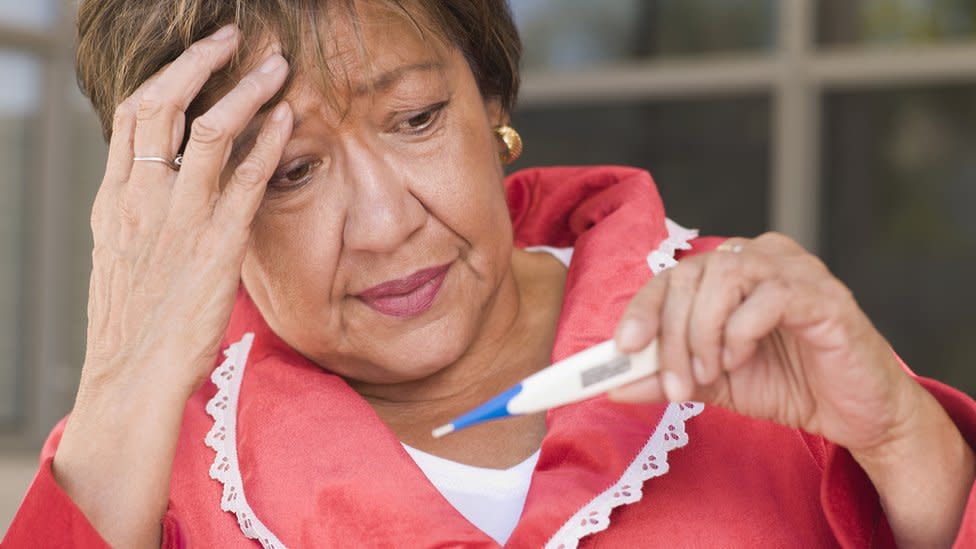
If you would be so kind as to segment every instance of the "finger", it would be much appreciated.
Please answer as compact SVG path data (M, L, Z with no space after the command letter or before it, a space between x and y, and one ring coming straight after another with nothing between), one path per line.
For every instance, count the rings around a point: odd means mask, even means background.
M762 281L776 275L778 271L775 260L766 254L753 252L736 238L732 246L742 246L741 251L736 253L716 252L708 256L704 274L696 296L689 325L689 346L691 350L694 375L698 383L707 385L716 380L722 373L721 353L724 327L730 315L755 288Z
M266 58L258 68L250 72L229 92L205 113L195 120L185 152L183 165L174 193L174 206L192 209L208 203L208 197L215 196L219 190L220 176L229 157L233 141L251 121L261 107L278 92L286 79L288 68L287 61L280 55L276 53Z
M768 336L781 322L791 297L788 287L778 280L769 280L759 285L731 315L726 323L724 333L724 349L722 355L722 365L725 370L733 370L752 359L761 340Z
M767 232L757 237L751 241L748 247L756 251L776 255L794 255L807 253L805 249L794 240L780 233L774 232Z
M250 225L262 200L267 183L273 174L291 134L293 123L293 112L287 102L283 102L272 110L265 121L252 149L246 158L238 165L223 192L215 210L215 220L222 225L242 229Z
M145 81L130 95L116 106L113 116L113 120L106 165L105 175L100 190L113 191L122 185L129 177L132 167L134 134L138 104L139 100L147 87L158 78L158 73Z
M668 287L670 275L670 271L666 271L653 279L635 294L621 318L616 330L615 338L617 346L622 352L631 353L637 352L649 345L658 332L660 311L663 304Z
M722 340L722 329L727 318L743 299L743 282L737 279L742 278L741 259L738 253L727 253L717 252L711 256L706 264L699 289L693 304L688 330L688 341L692 356L692 370L697 383L708 384L712 382L720 375L721 369L720 359Z
M607 393L608 399L615 402L630 403L655 403L664 402L668 400L665 394L659 375L655 374L620 387L612 389ZM697 385L691 398L683 400L716 404L734 410L734 402L732 398L728 374L724 373L711 384L705 386Z
M610 400L617 402L639 403L658 402L664 402L666 399L662 386L660 377L655 374L620 387L611 390L606 394Z
M694 390L695 381L691 370L692 366L688 341L688 331L692 307L703 275L703 265L699 262L687 262L672 269L668 290L661 313L661 322L658 339L661 382L667 398L673 402L684 401L691 397Z
M105 174L98 190L92 207L91 226L95 240L100 244L102 237L114 232L114 222L118 220L112 213L121 189L131 170L132 160L132 140L135 124L135 109L131 101L126 100L118 105L113 116L112 136L109 142L109 149L106 162Z
M105 182L110 185L117 186L124 182L131 170L133 154L133 138L136 121L136 109L133 101L127 99L119 104L114 111L112 129L112 135L110 139L105 172Z
M146 88L139 97L136 112L137 121L133 141L133 150L138 156L157 156L169 159L174 159L183 139L185 119L184 113L211 75L229 62L236 48L238 33L233 25L222 28L208 38L194 43L166 68ZM133 168L134 175L157 174L172 170L164 164L153 162L138 162ZM142 177L134 177L134 181L144 181Z
M143 208L139 208L137 204L159 204L162 189L153 190L150 194L155 196L147 196L146 191L153 188L145 185L126 185L131 179L131 174L134 161L133 145L137 116L138 101L144 91L158 77L158 73L141 84L134 92L116 107L113 117L113 124L106 164L106 171L92 208L91 225L95 241L100 244L105 242L104 238L120 242L131 235L130 230L141 226L152 225L152 209L148 214Z
M715 380L706 385L697 385L694 392L689 401L703 402L721 406L734 410L734 403L732 396L729 373L723 371Z

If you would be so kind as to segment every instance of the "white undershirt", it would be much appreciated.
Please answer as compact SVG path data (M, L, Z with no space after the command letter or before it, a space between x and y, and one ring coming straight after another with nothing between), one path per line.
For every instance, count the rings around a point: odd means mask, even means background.
M538 450L524 461L508 469L495 469L471 466L436 456L403 444L404 448L447 501L465 518L502 546L506 543L519 520L524 506L532 474L539 457Z
M524 461L508 469L497 469L477 467L442 458L403 444L406 450L431 482L451 505L465 518L501 545L505 545L520 518L528 492L532 474L539 457L538 450ZM545 246L526 248L526 251L550 253L568 267L574 248L556 248Z

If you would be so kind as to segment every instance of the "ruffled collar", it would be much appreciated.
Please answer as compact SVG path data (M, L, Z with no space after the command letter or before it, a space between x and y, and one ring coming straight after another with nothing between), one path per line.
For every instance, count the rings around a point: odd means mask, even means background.
M270 546L343 546L356 539L359 546L497 547L496 543L458 514L430 483L365 400L340 379L296 353L271 331L245 292L241 290L227 333L228 359L213 373L218 392L207 407L216 420L207 442L219 452L210 473L224 484L224 509L236 511L243 530ZM667 221L658 192L647 172L621 167L567 168L528 169L508 177L506 186L517 246L574 246L552 358L557 360L610 337L616 322L634 292L652 276L647 262L661 261L695 235ZM522 517L507 545L517 547L574 546L580 536L605 528L611 508L639 499L642 481L665 472L667 451L686 442L682 422L701 411L702 405L640 406L618 405L599 398L549 411L546 432ZM225 411L236 403L236 414Z

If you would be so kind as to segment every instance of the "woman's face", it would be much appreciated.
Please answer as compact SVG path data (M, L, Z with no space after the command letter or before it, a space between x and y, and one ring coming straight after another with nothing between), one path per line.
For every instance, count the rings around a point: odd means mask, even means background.
M257 216L242 275L246 287L272 329L294 348L324 367L355 380L378 384L424 378L460 357L498 307L496 297L511 268L511 227L501 182L503 175L492 127L504 121L498 102L483 99L463 54L424 38L400 17L363 13L361 33L365 59L352 32L340 25L337 43L349 45L347 50L327 52L334 73L348 75L350 85L338 111L317 92L314 76L300 73L286 98L295 113L295 129Z

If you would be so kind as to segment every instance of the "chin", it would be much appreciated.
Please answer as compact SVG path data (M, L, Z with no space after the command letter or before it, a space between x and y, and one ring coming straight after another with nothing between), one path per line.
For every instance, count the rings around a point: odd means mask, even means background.
M390 342L387 346L373 350L365 360L369 365L349 376L368 383L401 383L420 380L436 374L461 358L470 345L474 331L462 321L446 318L441 321L412 332L391 338L377 338Z
M432 376L453 364L461 358L469 346L471 338L455 333L449 337L436 339L424 337L414 345L404 346L401 351L396 353L395 362L388 364L386 369L396 375L399 382L419 380Z

